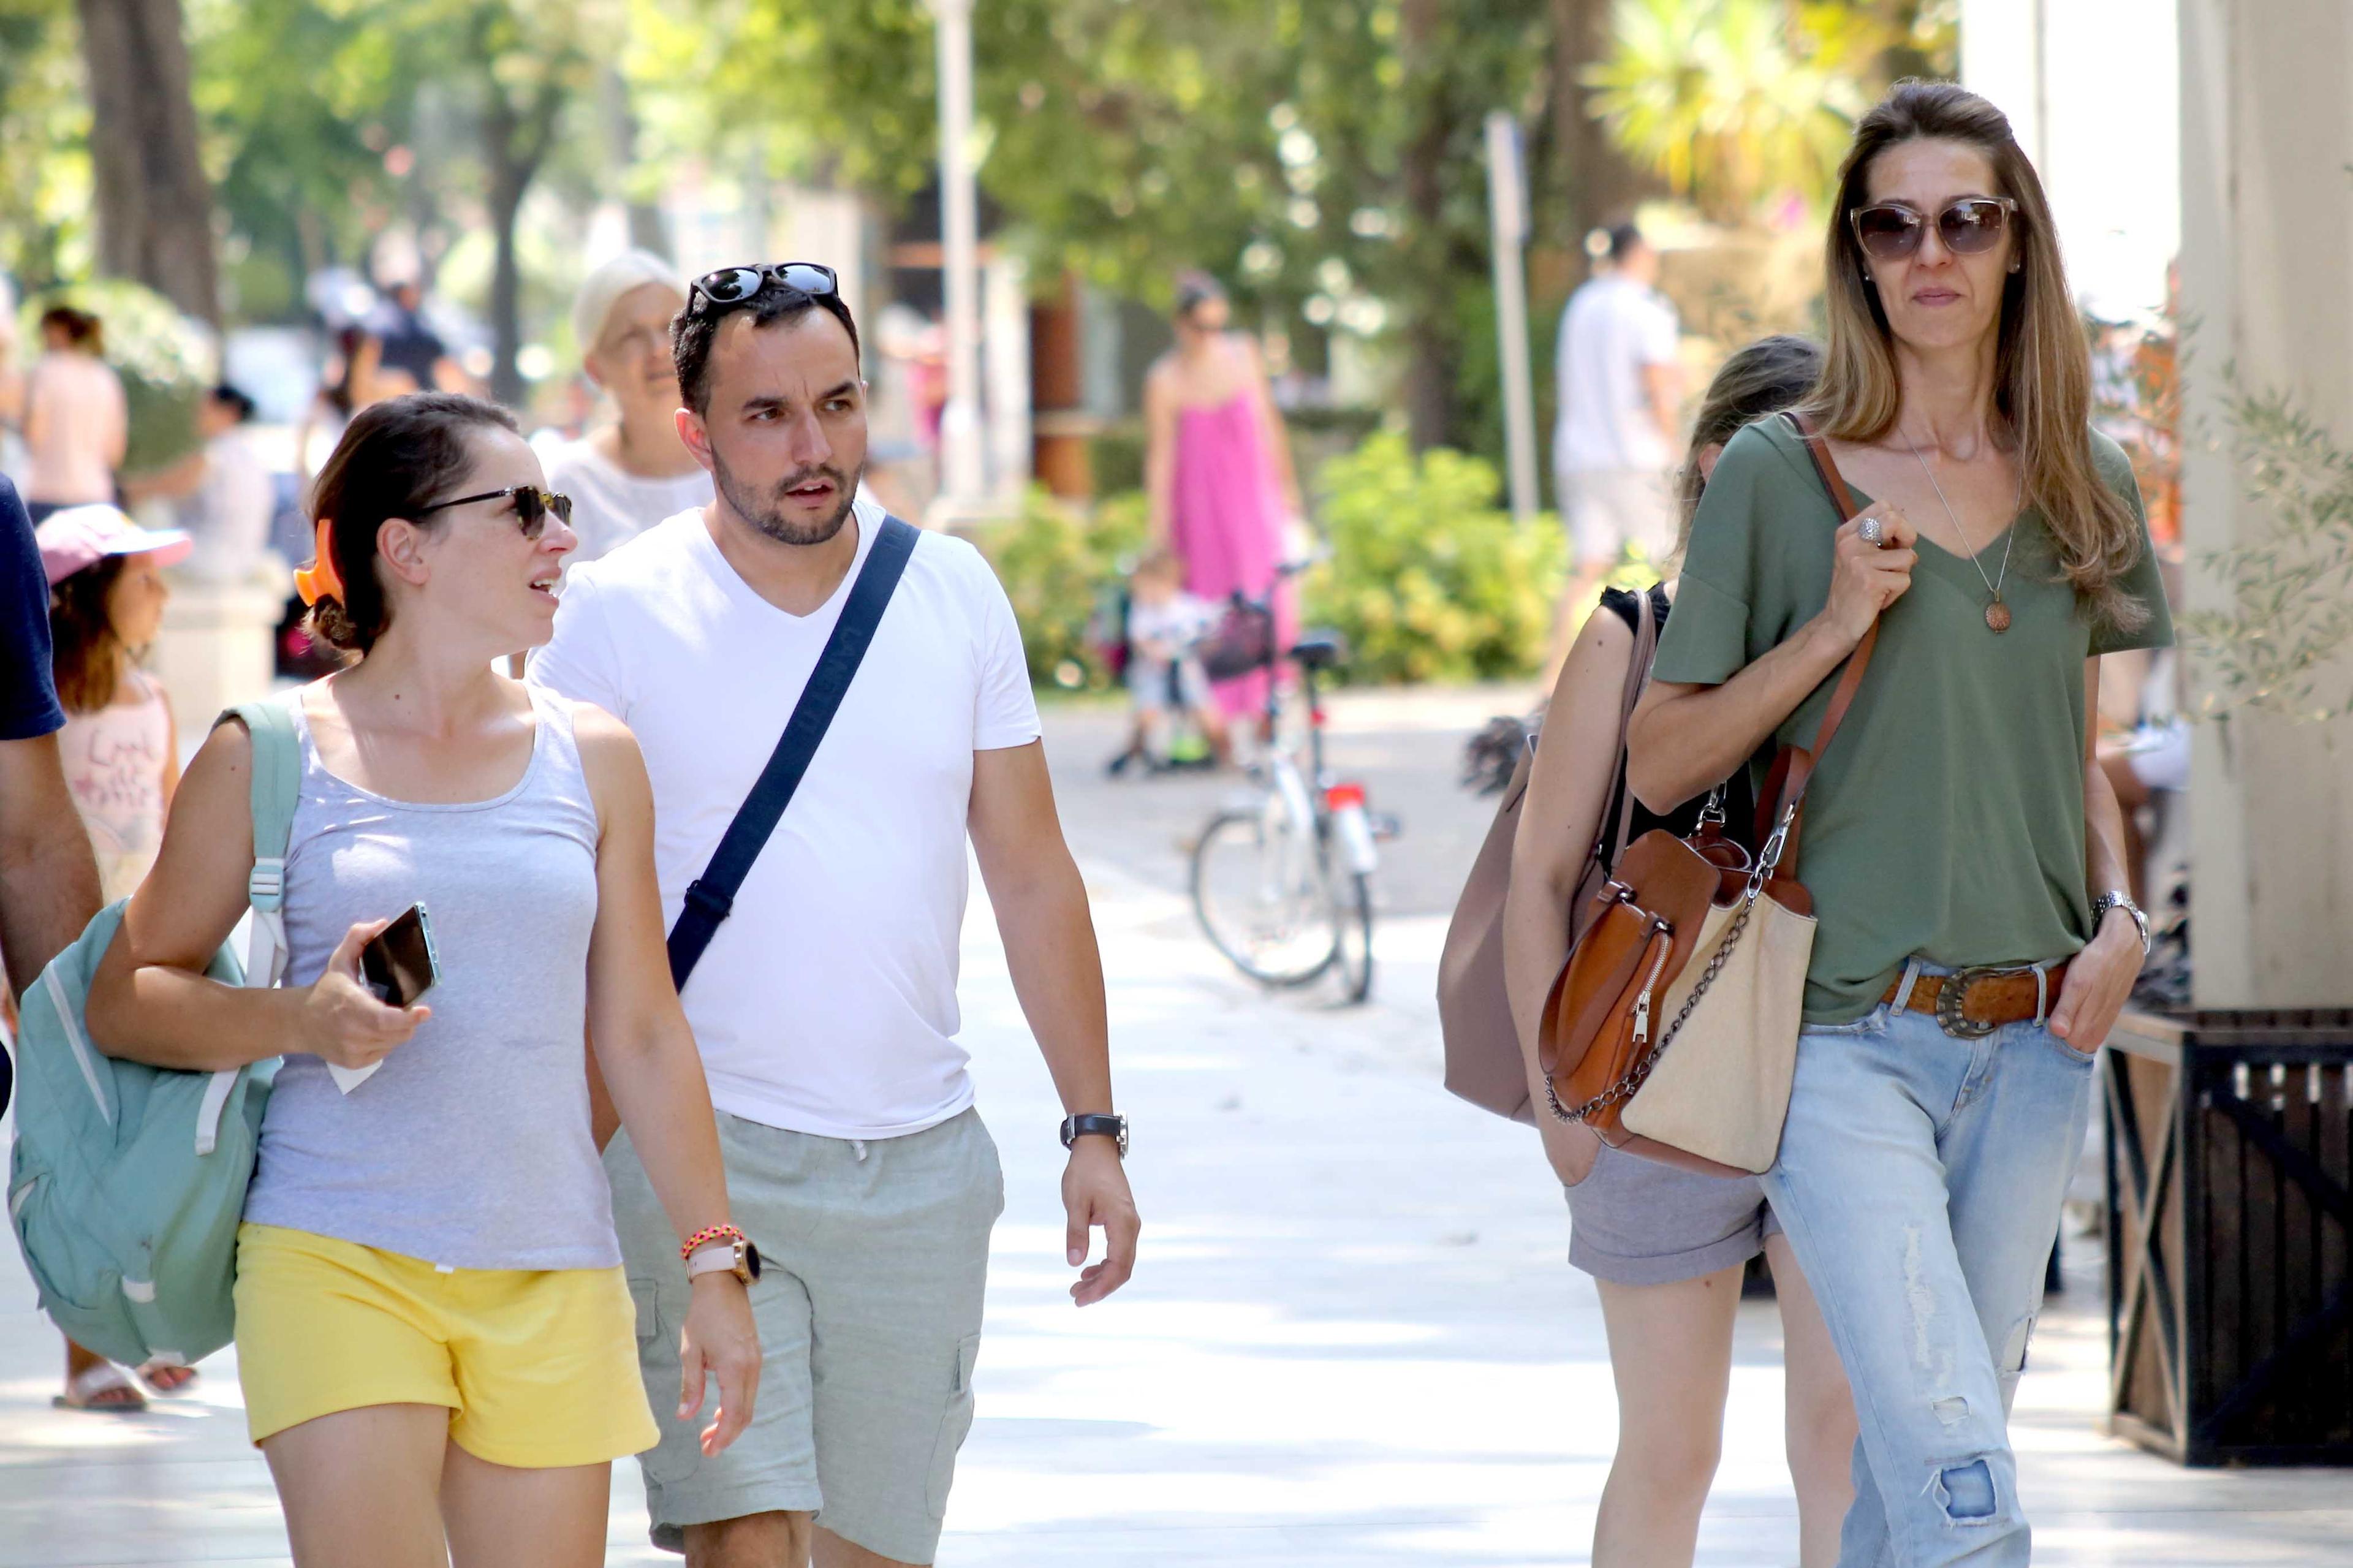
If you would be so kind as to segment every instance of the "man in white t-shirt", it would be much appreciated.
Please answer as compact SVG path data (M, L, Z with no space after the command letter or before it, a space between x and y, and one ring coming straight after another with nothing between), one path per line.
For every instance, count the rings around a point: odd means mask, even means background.
M765 1358L754 1423L720 1457L701 1454L692 1420L676 1417L677 1332L691 1286L626 1135L606 1155L661 1443L641 1458L656 1542L701 1565L820 1563L834 1568L933 1561L958 1447L970 1426L989 1231L1003 1204L997 1152L974 1109L955 993L969 839L991 896L1017 992L1064 1103L1069 1263L1084 1263L1092 1226L1104 1227L1108 1252L1071 1287L1082 1306L1116 1290L1132 1270L1138 1224L1123 1168L1125 1124L1113 1113L1102 968L1082 885L1060 835L1016 619L990 566L965 542L922 534L829 731L682 994L717 1109L734 1217L768 1257L753 1295ZM716 273L696 282L676 335L680 435L715 479L716 500L668 520L568 578L552 643L532 658L531 679L623 718L642 746L655 797L658 872L670 921L769 757L885 520L857 490L867 448L856 327L827 269L797 264Z
M1672 551L1676 532L1669 475L1679 423L1678 322L1672 307L1655 291L1658 254L1631 224L1609 230L1607 265L1575 292L1563 316L1556 349L1556 489L1575 563L1556 640L1564 651L1572 624L1630 544L1639 544L1653 563L1662 563Z

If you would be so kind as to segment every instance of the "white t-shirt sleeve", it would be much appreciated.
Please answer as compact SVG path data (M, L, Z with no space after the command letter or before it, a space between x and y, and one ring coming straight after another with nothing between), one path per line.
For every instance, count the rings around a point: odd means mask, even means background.
M578 702L593 703L627 723L628 709L605 607L596 597L593 576L577 573L567 579L556 614L553 637L548 644L532 652L526 664L527 680Z
M1025 745L1040 738L1041 730L1018 621L1004 589L986 560L974 552L970 567L980 605L974 742L975 750L1006 749Z

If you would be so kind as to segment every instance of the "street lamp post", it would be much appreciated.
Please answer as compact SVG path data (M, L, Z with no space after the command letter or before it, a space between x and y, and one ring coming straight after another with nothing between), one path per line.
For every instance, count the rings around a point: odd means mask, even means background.
M941 424L942 484L934 510L944 521L981 510L986 494L979 381L980 314L976 180L969 155L973 120L972 0L928 0L936 31L943 258L949 388Z
M1525 523L1535 516L1538 506L1537 469L1523 252L1528 227L1526 192L1521 137L1516 120L1507 111L1496 110L1487 116L1484 124L1490 188L1492 245L1501 368L1504 399L1509 494L1515 522Z

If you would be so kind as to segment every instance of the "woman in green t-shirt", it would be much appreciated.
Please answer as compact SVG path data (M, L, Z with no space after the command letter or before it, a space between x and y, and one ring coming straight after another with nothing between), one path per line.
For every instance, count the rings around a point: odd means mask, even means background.
M1809 745L1830 701L1832 679L1875 621L1878 646L1853 703L1812 776L1799 869L1819 917L1790 1110L1767 1195L1820 1301L1862 1418L1857 1498L1843 1526L1842 1564L2026 1564L2029 1546L2005 1422L2087 1113L2092 1058L2123 1006L2145 953L2144 921L2126 895L2119 807L2088 746L2100 654L2169 641L2169 626L2128 464L2089 428L2090 372L2042 188L2000 111L1950 84L1905 83L1863 119L1843 168L1828 237L1827 366L1808 407L1862 509L1843 526L1787 422L1761 421L1727 445L1697 515L1681 590L1630 738L1630 781L1643 803L1664 811L1703 791L1776 741Z

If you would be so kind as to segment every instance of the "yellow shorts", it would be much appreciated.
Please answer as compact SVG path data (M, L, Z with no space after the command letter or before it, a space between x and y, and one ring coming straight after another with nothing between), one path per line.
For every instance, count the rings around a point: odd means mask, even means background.
M235 1302L239 1367L251 1440L257 1444L295 1425L342 1411L394 1403L448 1406L451 1440L477 1458L506 1467L538 1468L598 1464L650 1448L660 1436L648 1406L637 1355L635 1310L622 1269L442 1271L431 1263L304 1231L247 1224L239 1231Z

